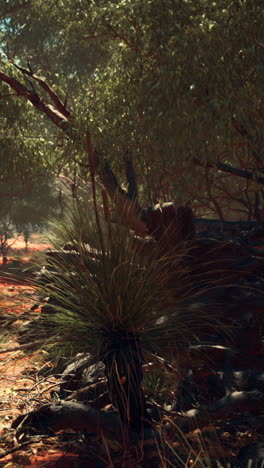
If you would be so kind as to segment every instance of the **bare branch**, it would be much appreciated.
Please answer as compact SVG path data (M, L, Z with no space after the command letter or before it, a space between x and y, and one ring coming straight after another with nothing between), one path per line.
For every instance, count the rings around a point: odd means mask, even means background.
M39 84L45 92L49 95L57 110L67 119L73 119L70 112L66 109L66 107L55 92L52 89L45 81L44 79L34 74L31 70L29 71L23 67L20 66L12 62L13 65L25 75L29 76L38 82Z
M114 200L116 204L118 217L117 221L127 225L138 234L142 235L146 234L148 230L145 221L143 221L143 211L140 207L135 200L133 201L127 192L124 191L121 187L107 160L100 161L97 153L96 158L96 168L102 182L106 190L110 197Z
M145 235L148 231L146 223L143 219L143 211L138 204L136 200L131 199L130 195L136 191L135 181L130 178L130 194L126 192L122 189L115 176L108 161L106 160L100 161L99 155L95 151L94 158L94 169L98 174L106 190L111 198L115 200L116 205L119 216L119 221L123 222L138 234ZM0 71L0 80L7 83L16 93L17 95L25 98L37 109L45 115L72 140L76 128L74 122L73 117L67 118L65 114L65 107L61 102L57 96L45 82L41 79L41 83L37 80L49 95L57 107L57 110L51 105L46 103L43 98L38 93L28 89L16 79ZM87 141L83 138L80 142L87 151ZM31 72L26 70L26 74L31 76ZM18 68L24 72L25 69ZM64 114L60 111L63 110Z
M65 132L68 136L72 137L73 128L72 125L65 116L51 105L45 103L44 99L37 93L27 89L26 87L17 80L15 78L11 77L5 73L0 71L0 80L8 84L16 93L19 96L25 97L34 107L45 114L54 124Z
M203 167L212 168L217 168L217 169L237 176L240 177L251 180L256 183L260 184L264 184L264 177L260 176L256 176L256 175L248 171L239 169L233 167L228 164L222 163L218 161L214 162L206 161L202 161L197 158L193 158L193 162Z

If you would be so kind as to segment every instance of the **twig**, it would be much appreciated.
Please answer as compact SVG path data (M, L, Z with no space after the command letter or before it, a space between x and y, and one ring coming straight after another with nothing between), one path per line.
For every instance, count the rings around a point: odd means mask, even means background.
M40 392L38 394L38 399L43 393L47 392L53 388L58 387L61 383L65 383L63 382L57 382L59 383L54 383L54 384L49 386L49 387L44 389Z
M94 392L99 389L97 388L101 386L106 386L107 382L107 380L106 378L102 378L99 382L93 383L87 386L77 390L72 393L65 398L64 400L67 401L73 400L75 398L90 391L94 391Z
M29 440L27 441L26 441L20 444L16 447L14 447L14 448L7 451L2 454L0 454L0 459L2 459L11 454L23 448L33 442Z
M8 348L0 349L0 354L10 353L11 352L26 349L33 347L34 347L35 344L38 344L43 343L43 340L37 340L37 341L29 343Z
M220 161L212 162L214 161L204 161L197 158L193 158L192 161L196 164L203 167L212 168L216 168L221 171L223 171L242 178L251 180L259 184L264 184L264 177L262 176L257 176L252 172L244 170L239 169L231 166L230 165L225 163L221 163Z

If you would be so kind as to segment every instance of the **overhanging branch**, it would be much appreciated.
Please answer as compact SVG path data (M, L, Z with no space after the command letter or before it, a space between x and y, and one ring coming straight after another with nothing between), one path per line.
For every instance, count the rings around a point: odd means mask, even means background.
M1 71L0 72L0 80L6 83L15 91L17 95L25 98L37 109L41 112L45 114L55 125L64 131L67 135L72 137L72 131L73 129L71 124L63 114L58 110L51 105L45 103L44 99L38 93L28 89L16 79L12 77Z
M249 171L243 170L233 167L228 164L224 163L222 163L219 161L214 162L208 161L202 161L197 158L193 158L193 162L198 165L202 167L209 168L215 168L221 171L226 172L239 177L250 180L259 184L264 184L264 177L262 176L257 176L251 172Z
M57 110L67 119L72 119L73 121L73 116L71 116L71 114L67 109L65 105L60 99L58 96L52 89L45 81L45 80L32 72L12 62L15 67L25 75L26 75L38 82L38 83L41 87L49 96L53 102L56 107Z
M38 110L44 114L71 139L76 135L76 130L78 130L73 117L66 109L64 105L56 94L46 82L42 78L38 77L31 72L19 66L16 66L22 73L36 80L42 88L49 96L56 108L52 105L46 103L44 98L38 94L35 90L29 89L14 78L0 71L0 80L6 83L15 91L17 95L25 98ZM145 234L148 230L146 224L143 220L143 211L135 200L131 199L131 192L135 193L135 182L132 187L132 180L130 183L130 193L125 192L121 187L114 174L108 161L106 160L101 161L97 153L95 160L95 169L99 176L106 190L111 198L115 200L118 212L121 214L122 221L128 226L139 234ZM86 150L86 141L84 137L80 139L80 143Z

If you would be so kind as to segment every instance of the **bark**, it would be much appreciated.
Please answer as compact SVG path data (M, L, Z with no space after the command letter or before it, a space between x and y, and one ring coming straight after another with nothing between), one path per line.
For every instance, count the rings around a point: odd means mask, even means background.
M32 72L20 66L13 63L13 65L25 75L26 75L38 82L38 83L41 87L49 96L53 102L59 112L67 119L74 121L74 119L70 112L67 109L65 105L60 99L58 96L52 89L45 81L45 80Z
M33 411L26 415L20 415L13 423L11 427L26 432L27 430L42 433L57 432L61 430L71 429L77 431L84 430L92 433L103 434L106 438L118 440L122 441L122 426L119 418L116 414L96 409L88 405L74 402L63 401L56 404L46 405L37 410Z
M63 130L66 134L72 138L73 134L73 129L72 124L60 111L50 104L46 104L44 100L36 91L27 89L24 85L14 78L0 71L0 80L8 84L16 92L18 96L21 96L25 98L37 109L41 112L45 114L56 126Z
M131 332L127 332L124 330L113 330L111 340L107 336L107 340L101 351L101 360L105 365L105 370L110 398L113 405L118 409L119 415L125 427L141 432L144 427L149 426L151 419L147 411L145 396L142 389L142 380L143 376L141 352L137 337Z
M129 157L126 162L129 166L130 175L126 174L129 180L129 191L127 192L122 189L107 160L100 160L98 153L96 156L96 170L107 193L112 200L114 200L116 208L114 215L111 219L112 222L117 222L121 224L126 225L129 227L139 235L143 236L147 234L148 230L143 215L144 211L137 202L135 181L133 182L134 173L131 167L131 163ZM131 169L133 173L131 176ZM127 171L128 173L128 166Z
M159 432L154 428L146 428L144 433L135 432L126 430L117 414L108 412L94 408L86 404L62 401L56 404L46 405L37 410L31 412L26 415L19 416L12 424L12 428L16 429L19 433L40 434L49 434L64 430L84 431L97 434L111 440L136 442L142 440L142 437L148 439L153 438L157 439Z
M126 176L128 184L128 197L132 200L136 200L138 197L138 189L135 171L134 167L131 153L128 151L125 153L124 160L126 172Z

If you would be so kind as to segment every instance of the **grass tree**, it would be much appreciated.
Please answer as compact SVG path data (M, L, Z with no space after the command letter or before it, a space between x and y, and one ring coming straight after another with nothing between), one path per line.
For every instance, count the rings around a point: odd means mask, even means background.
M218 323L218 318L212 313L188 309L185 305L188 298L193 293L188 270L184 266L183 257L188 254L188 249L171 249L165 254L160 251L157 243L142 246L138 239L120 223L111 224L102 217L94 224L86 208L76 204L76 210L69 217L66 223L56 230L60 244L65 241L72 243L72 251L50 257L49 266L52 271L49 284L45 286L47 293L56 299L54 314L41 314L35 338L45 337L45 347L56 355L69 357L81 353L89 353L105 364L109 393L112 403L118 410L121 419L126 427L137 431L151 423L146 407L146 403L142 387L143 361L155 355L173 359L181 348L189 345L191 341L205 333Z

